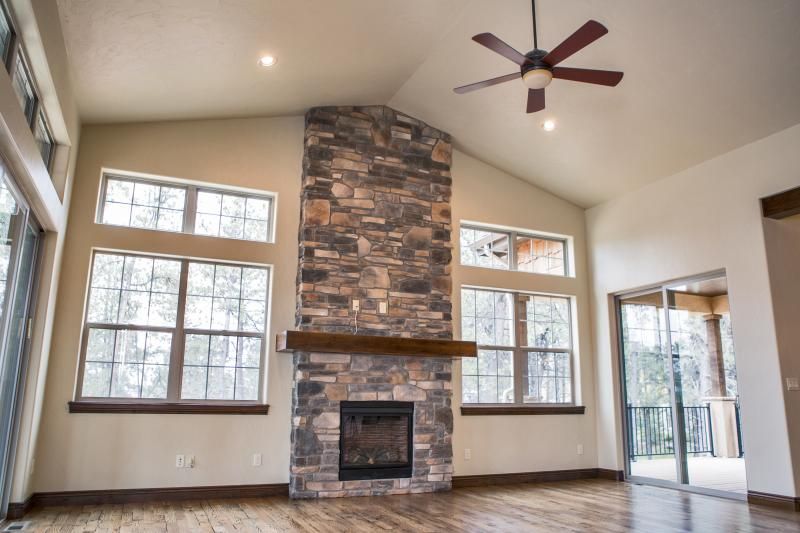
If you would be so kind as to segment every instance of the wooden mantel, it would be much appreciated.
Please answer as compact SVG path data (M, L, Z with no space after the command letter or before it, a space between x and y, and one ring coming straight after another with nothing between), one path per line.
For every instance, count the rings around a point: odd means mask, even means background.
M343 353L428 357L477 357L477 346L475 342L363 335L342 334L296 331L284 331L276 336L276 351L281 352L292 352L297 351L310 352Z

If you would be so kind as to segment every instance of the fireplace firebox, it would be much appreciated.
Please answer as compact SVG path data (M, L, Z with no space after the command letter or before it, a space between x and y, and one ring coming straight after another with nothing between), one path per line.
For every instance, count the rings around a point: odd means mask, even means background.
M412 474L414 403L410 402L382 401L341 401L340 461L339 477L340 481L397 478L409 478Z

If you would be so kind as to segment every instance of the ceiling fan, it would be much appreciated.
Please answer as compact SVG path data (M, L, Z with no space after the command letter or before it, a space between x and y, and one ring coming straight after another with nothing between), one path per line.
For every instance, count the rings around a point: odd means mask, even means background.
M520 78L528 88L527 113L534 113L545 108L545 89L554 78L615 87L622 80L623 72L563 67L555 66L607 33L608 29L596 21L590 20L550 52L538 48L536 20L535 0L531 0L532 9L534 49L524 55L491 33L483 33L473 36L473 40L519 65L521 71L455 88L454 92L461 94Z

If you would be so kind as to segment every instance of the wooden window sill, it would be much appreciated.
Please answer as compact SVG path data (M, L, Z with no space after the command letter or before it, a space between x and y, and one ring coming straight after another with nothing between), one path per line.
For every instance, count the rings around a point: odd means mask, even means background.
M544 405L510 405L506 406L488 405L484 406L478 405L461 405L461 416L468 416L497 415L560 415L581 414L585 414L585 406L563 405L554 405L550 406Z
M69 401L68 405L70 413L109 413L132 414L225 414L252 415L267 415L269 410L269 405L265 404L200 403L169 403L147 402L113 402L91 401Z

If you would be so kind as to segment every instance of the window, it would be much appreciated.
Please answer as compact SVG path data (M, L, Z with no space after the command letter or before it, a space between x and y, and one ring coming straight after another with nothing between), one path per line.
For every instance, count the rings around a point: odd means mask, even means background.
M460 232L460 256L462 265L521 271L564 276L568 274L567 269L565 240L522 233L467 226L462 226Z
M112 398L117 399L258 401L265 335L267 288L269 272L267 268L108 252L95 252L93 262L83 340L83 366L79 397L83 399Z
M186 197L186 188L166 186L155 183L123 179L108 178L105 183L105 190L104 201L102 208L102 223L107 224L178 232L182 231Z
M14 70L12 75L13 81L13 87L29 125L34 125L33 121L37 103L37 97L33 85L32 79L27 66L24 61L22 53L18 53Z
M0 4L0 57L5 64L8 65L8 61L11 51L14 38L14 34L9 16L4 6Z
M477 342L479 354L477 358L462 359L462 403L515 404L535 404L572 403L572 368L570 301L564 297L464 288L461 293L462 339Z
M267 241L270 205L270 199L201 190L197 194L197 212L194 232L197 234L260 241Z
M263 242L270 242L273 198L268 195L247 194L206 188L170 181L163 181L106 175L103 181L100 208L98 212L98 222L104 224L168 231Z
M49 170L51 165L55 144L45 117L43 112L40 108L34 129L34 136L41 155L46 166Z

